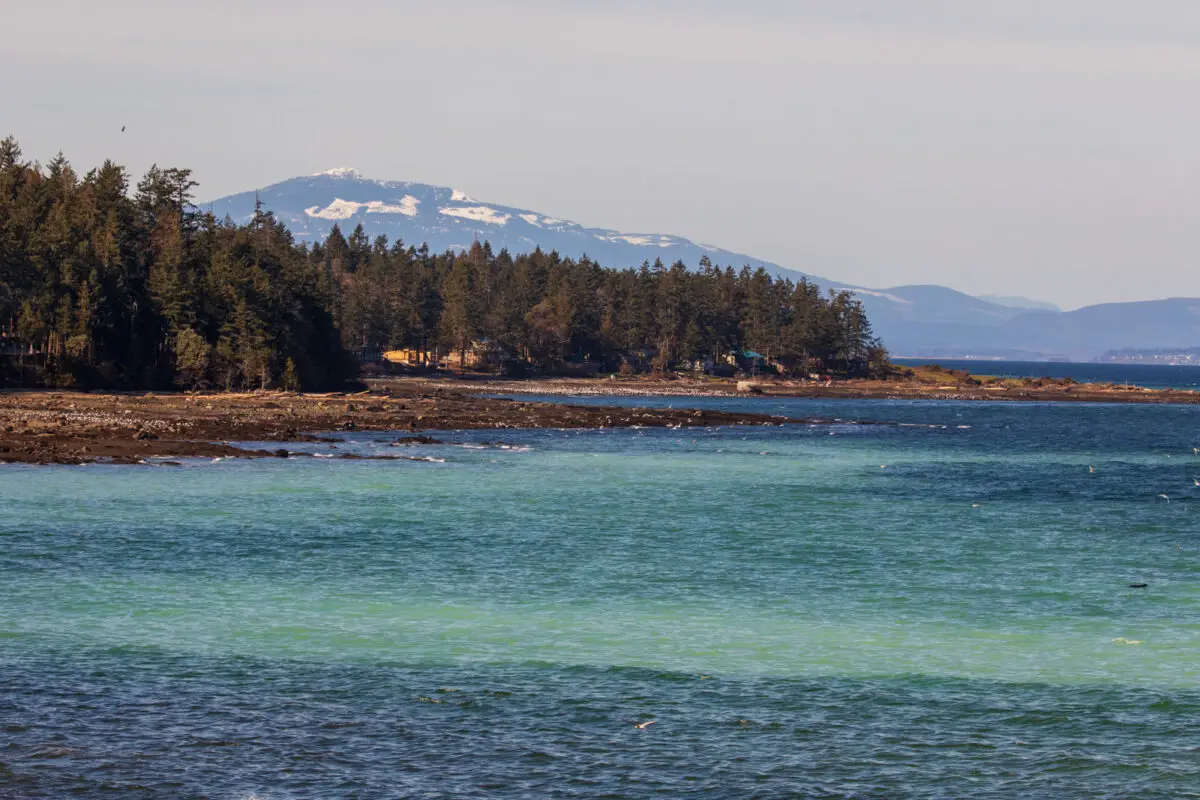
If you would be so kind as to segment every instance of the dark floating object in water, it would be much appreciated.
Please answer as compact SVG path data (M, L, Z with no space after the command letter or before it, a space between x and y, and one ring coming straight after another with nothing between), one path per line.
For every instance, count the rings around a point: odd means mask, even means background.
M1148 583L1132 583L1128 584L1129 588L1139 589L1143 589L1148 587Z
M403 437L391 442L391 446L431 445L440 445L446 443L435 438L423 435L417 435L419 436Z

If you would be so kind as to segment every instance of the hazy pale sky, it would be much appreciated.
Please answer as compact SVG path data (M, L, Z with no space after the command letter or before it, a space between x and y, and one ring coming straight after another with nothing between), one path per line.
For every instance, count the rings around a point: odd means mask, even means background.
M626 231L674 233L831 278L873 287L935 282L973 293L1023 294L1071 307L1105 301L1200 295L1200 4L1193 0L740 0L606 0L481 2L142 0L8 0L0 58L0 135L16 134L28 156L46 161L61 149L81 169L111 156L139 173L150 164L191 167L207 199L336 166L354 166L370 177L452 185L478 198Z

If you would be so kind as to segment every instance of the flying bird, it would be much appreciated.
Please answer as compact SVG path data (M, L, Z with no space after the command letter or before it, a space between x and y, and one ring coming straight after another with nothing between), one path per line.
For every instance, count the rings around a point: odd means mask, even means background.
M654 724L656 724L657 720L651 720L635 724L635 728L640 729L645 729Z
M1089 466L1089 473L1095 473L1095 469L1094 466Z
M1170 503L1170 499L1168 495L1164 494L1159 494L1158 497L1165 500L1168 504Z
M121 129L121 132L125 132L126 128L127 127L123 125Z

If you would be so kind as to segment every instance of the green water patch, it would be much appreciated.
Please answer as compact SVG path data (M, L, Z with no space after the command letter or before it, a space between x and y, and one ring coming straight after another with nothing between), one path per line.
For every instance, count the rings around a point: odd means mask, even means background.
M540 661L560 665L637 667L688 672L800 677L811 676L881 677L905 674L1071 684L1086 683L1183 688L1200 680L1200 624L1111 619L1107 615L984 619L935 614L914 604L872 610L791 602L776 609L706 603L586 601L571 603L471 602L443 597L394 597L263 583L205 590L200 585L158 582L155 586L58 587L22 592L26 603L10 605L1 629L12 646L41 641L71 642L81 647L130 646L265 658L289 658L370 663L383 660L416 665Z

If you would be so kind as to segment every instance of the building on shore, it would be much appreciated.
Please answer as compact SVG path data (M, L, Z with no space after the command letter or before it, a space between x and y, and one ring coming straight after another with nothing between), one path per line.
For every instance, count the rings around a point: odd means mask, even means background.
M451 349L445 352L438 348L431 349L421 348L405 348L384 352L382 356L383 361L399 366L410 368L463 370L498 370L514 357L512 353L500 343L487 339L474 340L465 349Z

